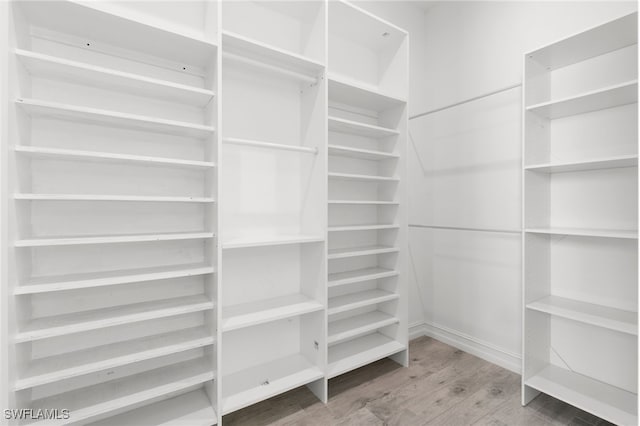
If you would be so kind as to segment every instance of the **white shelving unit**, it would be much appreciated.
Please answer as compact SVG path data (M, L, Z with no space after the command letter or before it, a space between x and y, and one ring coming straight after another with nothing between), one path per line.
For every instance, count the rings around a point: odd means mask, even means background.
M406 260L407 252L405 184L405 150L407 138L408 36L404 31L347 2L329 2L329 49L328 177L328 237L329 272L328 277L328 377L331 378L388 356L403 365L408 365L408 343L406 279Z
M539 49L525 55L523 157L524 229L523 248L523 405L543 392L616 424L637 424L638 249L637 198L638 191L637 152L637 12L606 23Z

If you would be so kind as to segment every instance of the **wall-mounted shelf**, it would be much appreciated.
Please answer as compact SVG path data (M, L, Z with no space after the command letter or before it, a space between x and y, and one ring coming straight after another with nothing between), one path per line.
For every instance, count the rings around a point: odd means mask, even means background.
M215 199L208 197L188 197L166 196L143 196L121 195L108 195L86 194L44 194L20 193L13 196L17 200L40 201L96 201L111 202L115 201L130 202L167 202L190 203L214 203Z
M406 99L396 97L382 92L376 87L342 76L329 73L329 96L331 100L340 103L347 104L369 110L380 111L392 108L406 103Z
M331 205L368 205L391 206L396 206L400 204L399 202L391 201L366 200L330 200L327 202Z
M379 267L372 268L367 268L344 272L341 272L329 274L328 285L331 287L355 283L396 276L399 274L398 271Z
M379 160L396 159L400 157L397 154L380 151L360 149L337 145L329 145L329 155L335 155L344 156L358 158L370 160Z
M328 117L329 129L331 131L339 132L374 138L381 138L400 135L398 130L397 130L375 125L360 122L337 117L332 117Z
M324 241L324 237L320 235L283 235L281 236L272 236L261 239L257 239L249 237L231 239L223 243L223 248L227 249L246 248L285 245L297 244L316 243Z
M32 247L55 246L78 245L104 244L130 243L160 241L169 241L213 238L214 234L210 232L199 232L195 233L178 233L131 235L106 236L70 237L55 237L17 240L14 247Z
M229 144L249 146L259 148L294 151L304 153L313 154L317 154L318 152L317 148L308 147L291 145L274 143L261 141L250 140L238 138L225 137L222 141Z
M638 239L638 232L635 230L613 230L597 229L575 228L528 228L524 231L528 233L555 235L562 235L573 236L592 237L611 238L630 239Z
M388 246L364 246L362 247L355 247L336 249L329 249L328 254L328 259L335 259L352 257L361 256L383 254L396 253L400 250L396 247Z
M331 315L381 303L398 299L400 295L382 290L367 290L335 297L329 299L328 310L328 314Z
M543 173L558 173L592 170L597 170L613 168L632 167L636 167L638 164L638 155L623 155L621 156L614 156L607 158L581 161L559 162L531 165L525 166L525 170Z
M396 324L400 321L393 316L380 311L373 311L342 319L329 322L329 337L328 341L329 345L333 345L342 341L352 339L390 325Z
M341 180L347 180L371 182L379 182L384 183L386 182L395 183L399 182L399 179L394 177L390 177L370 175L355 174L345 173L339 173L331 172L327 175L332 179Z
M330 226L328 229L329 232L339 232L362 231L388 230L391 229L398 229L400 226L396 224L372 224L370 225L356 225L334 226Z
M329 365L327 374L330 379L343 373L368 364L396 353L405 350L406 346L390 338L379 333L374 333L352 340L351 340L332 346L329 351Z

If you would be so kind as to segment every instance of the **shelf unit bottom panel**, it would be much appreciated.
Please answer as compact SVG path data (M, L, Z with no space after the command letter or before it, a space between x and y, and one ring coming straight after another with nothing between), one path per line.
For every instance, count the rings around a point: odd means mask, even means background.
M227 414L279 394L319 379L323 378L323 373L319 367L310 363L302 354L296 354L230 374L223 379L223 391L222 414Z
M329 363L327 377L331 378L397 353L406 349L405 345L379 333L374 333L356 339L347 341L336 345L329 348Z
M608 421L622 425L633 425L638 424L637 411L637 394L632 393L562 368L550 365L525 381L526 385L591 413Z
M149 405L93 423L90 426L211 426L217 424L217 415L204 389L200 389Z

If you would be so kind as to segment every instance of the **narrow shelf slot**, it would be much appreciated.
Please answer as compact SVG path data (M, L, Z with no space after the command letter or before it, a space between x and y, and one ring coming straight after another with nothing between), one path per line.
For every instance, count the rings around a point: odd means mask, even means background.
M261 141L251 140L238 138L228 137L223 138L223 142L230 144L248 146L260 148L292 151L311 154L317 154L319 149L315 148L291 145L274 143Z
M372 290L367 290L335 297L329 299L328 310L328 314L331 315L381 303L398 299L399 295L395 293L377 289Z
M637 230L610 230L602 229L580 228L527 228L524 232L531 233L557 235L579 236L590 237L614 238L627 239L638 239L638 234Z
M32 116L42 116L84 123L111 126L116 126L121 128L190 137L203 139L215 132L214 128L210 126L157 118L133 114L65 104L34 99L17 99L15 103Z
M634 80L635 81L627 82L574 96L533 105L526 108L529 111L550 119L555 119L620 106L632 103L637 103L638 99L638 81Z
M376 87L346 77L333 74L329 74L328 82L329 92L329 100L340 103L363 108L369 110L382 111L407 104L405 99L383 93Z
M16 49L15 53L31 75L49 78L53 77L77 83L81 83L100 88L123 91L133 94L167 100L173 102L203 107L207 105L215 95L213 91L120 71L39 53L20 49Z
M333 345L340 342L358 337L384 327L395 324L399 322L398 318L380 311L373 311L343 319L329 322L328 327L328 344Z
M324 374L318 366L311 364L302 354L295 354L236 372L223 377L223 387L222 414L227 414L295 388L323 378Z
M226 332L242 328L261 324L272 321L293 317L322 310L324 307L321 303L302 294L296 294L269 299L235 305L222 308L222 330Z
M328 200L328 204L339 205L375 205L388 206L399 205L399 202L391 201L364 200Z
M638 334L638 313L634 312L617 309L595 304L587 303L557 296L548 296L526 305L528 310L529 309L572 320L637 336Z
M121 195L76 194L45 194L23 193L18 193L13 195L16 200L39 201L89 201L130 202L168 202L191 203L214 203L216 199L208 197L189 197L167 196L143 196Z
M381 138L400 135L398 130L375 125L368 124L342 118L329 116L328 119L329 130L331 131L373 138Z
M361 247L356 247L336 249L328 249L328 260L353 257L371 255L385 254L392 253L396 253L400 251L397 247L387 246L365 246Z
M151 320L214 309L214 303L203 295L198 295L157 301L137 303L128 305L111 307L90 311L40 318L33 320L15 335L15 342L20 343L111 327L130 323Z
M624 156L616 156L608 158L582 161L552 163L548 163L525 166L525 170L543 173L557 173L581 171L631 167L637 167L638 163L638 155L626 155Z
M138 164L147 166L206 169L210 169L216 166L213 162L198 161L144 156L78 150L28 146L23 146L19 145L14 148L16 152L32 156L38 158L101 162L128 163Z
M196 233L178 233L156 234L128 235L102 236L78 237L55 237L17 240L14 245L16 247L32 247L53 246L76 245L101 244L130 243L140 242L169 241L195 239L209 239L214 237L214 234L210 232L200 232Z
M215 339L202 327L151 336L130 341L120 342L65 354L42 358L32 362L24 376L16 381L14 390L17 391L55 382L91 373L173 354L207 346L214 344Z
M111 272L83 273L46 277L38 277L28 280L26 284L14 287L14 295L23 295L99 287L143 282L211 274L215 272L215 267L202 264L189 264L181 265L134 269L130 270L120 270Z
M209 361L200 358L195 360L187 361L110 381L37 400L32 403L33 407L64 407L72 413L71 417L56 424L70 424L80 422L87 423L90 419L113 412L120 412L129 407L138 407L143 403L153 401L164 396L180 392L213 380L215 376ZM47 420L32 423L35 425L50 424Z
M370 225L356 225L334 226L330 226L328 229L329 232L338 232L361 231L380 230L395 229L399 229L399 225L395 224L372 224Z
M324 237L320 235L283 235L281 236L274 236L257 239L249 237L231 239L223 243L223 249L249 248L271 246L297 244L324 242Z
M538 373L525 380L526 385L584 410L598 413L598 416L610 422L623 425L632 425L637 424L637 394L629 392L571 371L552 365L548 365Z
M399 155L391 153L380 151L369 150L354 148L338 145L329 145L328 148L329 155L334 155L357 158L371 160L381 160L398 159Z
M376 267L367 268L344 272L332 273L328 275L328 286L331 287L373 280L383 278L398 276L399 272L391 269Z
M374 333L362 337L337 344L329 348L329 363L326 377L331 378L381 359L392 355L406 349L405 345L379 333Z
M364 181L379 182L386 183L384 182L396 183L400 181L400 178L369 175L354 174L342 173L328 173L329 178L339 180L343 180Z

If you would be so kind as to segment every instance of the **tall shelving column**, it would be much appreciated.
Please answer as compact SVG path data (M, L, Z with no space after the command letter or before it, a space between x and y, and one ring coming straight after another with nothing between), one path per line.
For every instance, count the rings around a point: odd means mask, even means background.
M166 424L217 424L216 341L217 258L214 238L217 233L217 154L218 5L214 2L193 3L176 16L198 23L193 28L150 14L156 11L135 9L137 3L113 5L69 1L19 2L7 4L8 53L8 138L3 140L3 157L8 158L8 191L3 193L9 216L8 247L9 362L8 407L70 409L70 414L56 423L138 424L143 421Z
M327 378L331 378L388 356L404 366L408 365L407 291L406 284L407 234L405 185L405 155L407 138L408 36L406 32L347 2L333 0L329 3L328 50L329 89L328 194L328 359Z
M593 28L526 54L524 59L523 208L523 347L522 402L526 405L542 391L616 424L637 425L638 251L638 223L637 30L637 12Z
M326 359L326 209L326 102L325 55L326 2L320 1L292 2L270 1L222 2L223 103L222 136L222 181L221 346L221 414L227 414L305 384L324 402L328 398L324 374Z

